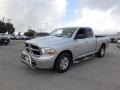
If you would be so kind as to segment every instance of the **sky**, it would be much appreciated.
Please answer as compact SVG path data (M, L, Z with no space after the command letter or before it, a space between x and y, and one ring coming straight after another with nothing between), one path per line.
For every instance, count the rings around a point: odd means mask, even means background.
M94 32L97 34L111 34L115 33L120 32L120 9L119 11L120 5L120 1L118 0L0 0L0 19L2 19L2 17L6 17L6 20L10 18L16 29L16 32L24 32L28 30L28 28L31 28L37 31L38 32L42 31L47 32L49 32L56 28L61 27L73 27L77 26L82 27L89 27L93 28Z

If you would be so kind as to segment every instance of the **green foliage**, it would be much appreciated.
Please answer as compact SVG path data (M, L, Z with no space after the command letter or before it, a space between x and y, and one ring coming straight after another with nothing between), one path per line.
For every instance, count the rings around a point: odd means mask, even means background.
M0 22L0 33L6 33L7 32L6 25L6 24L1 21Z
M15 31L15 27L14 29L13 24L9 23L6 23L6 27L8 34L13 34Z
M25 36L32 37L34 36L36 32L34 30L30 29L28 31L24 33Z
M9 34L13 34L15 32L15 28L14 28L13 24L9 23L5 23L1 21L0 22L0 33L4 33L8 32Z

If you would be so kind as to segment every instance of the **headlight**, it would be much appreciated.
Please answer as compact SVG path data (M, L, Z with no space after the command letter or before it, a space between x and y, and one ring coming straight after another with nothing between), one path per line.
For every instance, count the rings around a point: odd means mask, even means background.
M56 51L54 49L50 48L42 48L42 52L44 56L45 54L50 55L55 55L56 53Z

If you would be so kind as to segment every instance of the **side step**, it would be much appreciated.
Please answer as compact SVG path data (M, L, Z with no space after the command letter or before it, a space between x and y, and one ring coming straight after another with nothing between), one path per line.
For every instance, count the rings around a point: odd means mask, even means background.
M88 60L89 59L95 56L96 55L89 55L89 56L82 58L80 58L74 61L73 63L77 63Z

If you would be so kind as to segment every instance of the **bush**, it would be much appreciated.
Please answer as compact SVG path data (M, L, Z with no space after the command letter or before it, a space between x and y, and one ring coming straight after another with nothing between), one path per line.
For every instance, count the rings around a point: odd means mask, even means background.
M28 31L24 33L24 35L30 37L34 37L34 36L36 32L35 31L30 29L29 31L28 29Z

